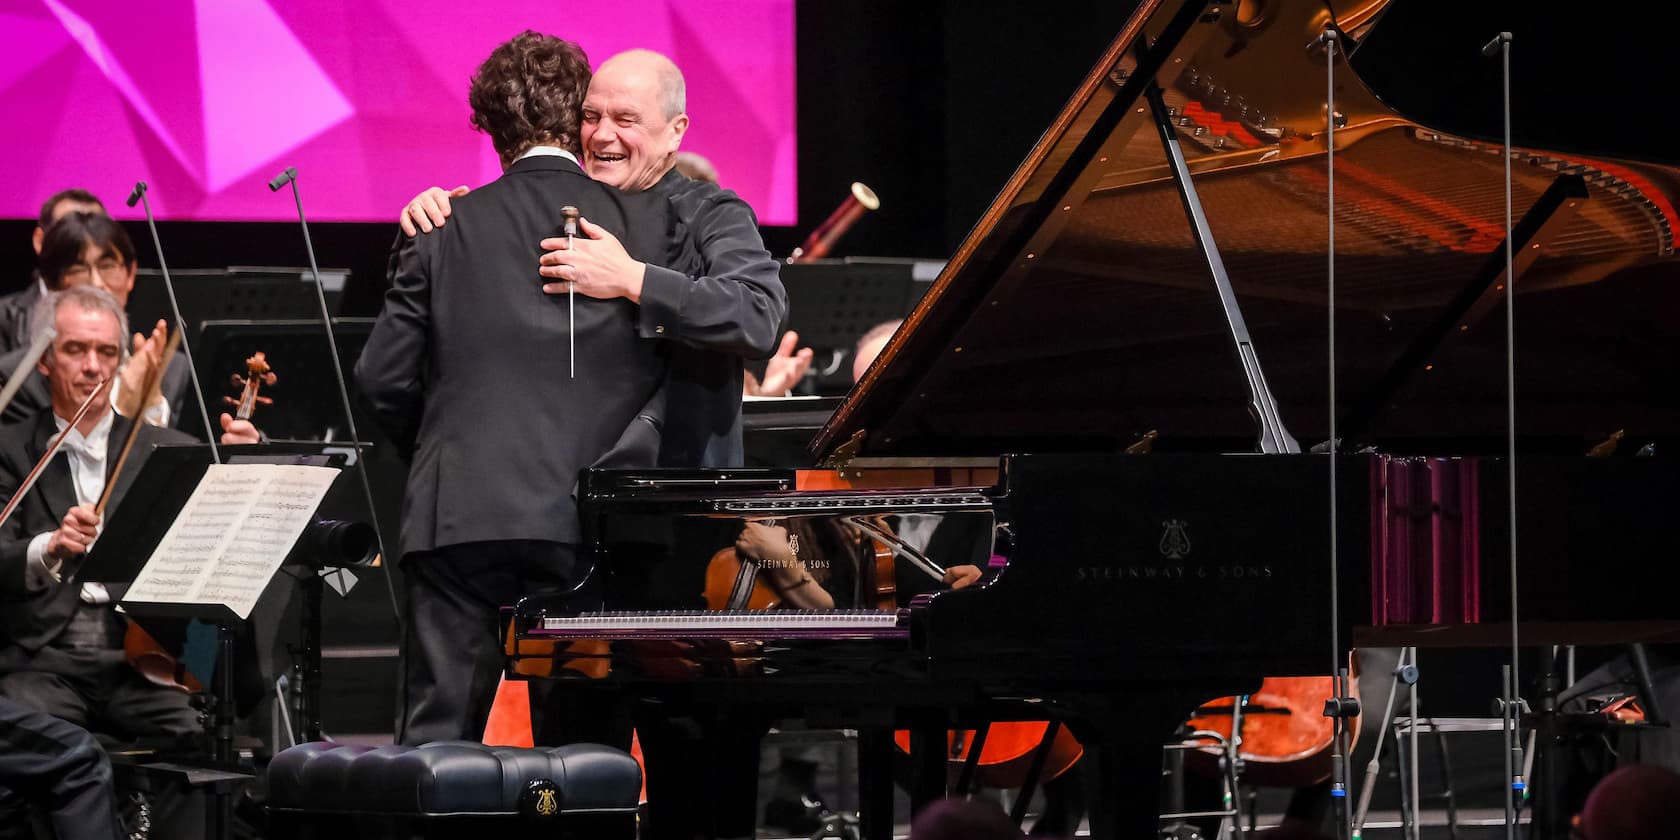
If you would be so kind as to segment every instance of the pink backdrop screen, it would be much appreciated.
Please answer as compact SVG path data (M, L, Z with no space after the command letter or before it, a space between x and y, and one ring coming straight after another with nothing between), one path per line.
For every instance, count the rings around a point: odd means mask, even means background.
M528 28L577 41L595 64L624 49L643 46L670 55L686 73L691 128L683 147L712 159L725 185L743 195L766 225L796 222L793 0L615 0L609 3L555 3L550 0L356 0L0 0L0 112L8 115L0 146L0 217L33 218L46 196L71 185L93 190L123 219L139 214L121 206L135 180L148 180L154 210L162 219L285 220L296 218L291 197L271 194L265 183L287 165L299 167L302 195L312 220L391 222L406 201L426 186L480 185L501 171L487 138L469 128L466 90L471 73L495 45Z

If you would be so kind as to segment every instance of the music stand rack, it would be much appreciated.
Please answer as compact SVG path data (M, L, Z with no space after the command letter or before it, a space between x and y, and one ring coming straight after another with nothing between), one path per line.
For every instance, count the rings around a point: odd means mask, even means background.
M195 345L204 323L213 320L319 318L319 309L308 269L298 268L233 266L221 269L177 269L170 272L180 303L182 316L190 333L185 337ZM173 324L173 318L161 272L154 269L142 269L128 301L131 328L145 333L156 320L163 319ZM348 270L323 270L322 279L330 306L335 306L349 276Z
M341 400L330 376L308 375L307 371L329 370L329 352L319 317L269 320L219 319L204 322L195 350L201 363L197 371L206 395L229 393L229 375L246 371L245 360L257 351L265 352L278 378L274 385L265 388L265 394L275 399L275 405L261 409L258 426L275 440L324 440L343 435L346 426ZM336 318L331 322L343 365L352 369L372 328L373 318ZM359 413L357 429L378 431L377 423Z
M106 583L114 595L125 592L165 536L214 461L210 446L199 444L156 446L140 465L139 471L123 493L122 502L111 510L104 529L77 573L78 580ZM217 666L210 684L211 768L238 773L233 747L234 711L234 630L247 622L223 604L169 604L121 601L127 615L145 625L144 618L198 619L217 627ZM321 443L284 443L241 447L229 453L228 463L280 463L342 467L344 454L324 451ZM210 792L217 805L210 812L210 837L221 838L232 836L233 785L218 782Z
M851 357L858 338L882 322L905 318L930 285L921 278L920 261L873 258L849 258L841 260L820 260L782 265L780 275L788 296L787 328L798 332L801 347L810 347L818 351L809 376L815 377L818 393L843 392L851 386Z

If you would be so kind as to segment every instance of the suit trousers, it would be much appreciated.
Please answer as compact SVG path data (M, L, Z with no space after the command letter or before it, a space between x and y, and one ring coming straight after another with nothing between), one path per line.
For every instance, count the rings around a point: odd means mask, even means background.
M506 660L500 624L500 608L512 606L525 596L567 593L576 581L577 545L542 541L496 541L454 545L431 551L410 553L403 562L406 603L397 741L408 746L443 740L480 740ZM614 690L581 680L556 691L550 680L530 680L532 730L539 744L550 745L581 741L628 745L628 715ZM573 603L575 609L594 605Z
M126 836L117 817L111 767L93 735L80 727L12 702L0 700L0 788L49 812L58 837L62 840L114 840Z

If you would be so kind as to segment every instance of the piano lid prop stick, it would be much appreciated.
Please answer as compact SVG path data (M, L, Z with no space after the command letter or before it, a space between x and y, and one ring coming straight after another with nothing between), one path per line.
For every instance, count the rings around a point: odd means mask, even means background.
M568 332L570 376L575 379L575 282L568 281ZM574 239L578 232L579 210L574 206L568 205L561 208L563 220L563 231L566 238L568 252L572 249Z

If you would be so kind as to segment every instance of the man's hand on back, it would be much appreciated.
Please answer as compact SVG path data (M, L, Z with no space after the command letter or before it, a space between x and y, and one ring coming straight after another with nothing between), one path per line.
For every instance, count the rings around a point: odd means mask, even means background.
M468 186L462 185L447 191L439 187L431 187L419 194L407 204L399 218L399 224L404 234L411 237L420 232L430 233L434 228L443 226L447 218L451 213L450 198L465 196L471 190Z
M639 304L646 265L632 258L617 238L603 228L580 218L580 235L570 240L563 236L543 239L540 244L547 252L541 255L539 272L543 277L559 281L544 284L543 290L550 294L566 294L570 285L576 292L592 298L607 300L622 297Z

